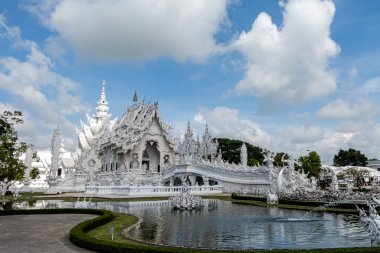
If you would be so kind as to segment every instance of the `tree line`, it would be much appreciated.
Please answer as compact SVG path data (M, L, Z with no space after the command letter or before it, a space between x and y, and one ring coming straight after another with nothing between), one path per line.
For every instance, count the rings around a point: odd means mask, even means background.
M256 166L264 163L264 157L266 153L271 151L251 144L240 140L236 140L225 138L216 138L219 144L221 151L223 160L236 164L240 163L240 149L244 142L247 148L248 162L247 162L249 166ZM338 167L347 166L366 166L368 162L368 158L358 150L350 148L347 150L342 149L334 156L333 165ZM295 170L303 170L310 177L314 177L318 178L322 171L322 166L320 156L316 151L310 151L307 155L299 157L295 166ZM279 167L285 166L282 161L282 158L288 159L290 155L285 152L279 152L275 154L274 161L274 166Z

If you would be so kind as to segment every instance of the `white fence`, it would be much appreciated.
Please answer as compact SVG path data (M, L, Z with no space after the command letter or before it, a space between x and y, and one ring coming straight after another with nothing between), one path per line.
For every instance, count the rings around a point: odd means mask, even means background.
M87 186L85 192L86 194L103 195L112 194L116 195L139 196L172 196L180 194L182 191L182 186ZM198 195L218 194L222 193L222 186L189 186L191 193Z

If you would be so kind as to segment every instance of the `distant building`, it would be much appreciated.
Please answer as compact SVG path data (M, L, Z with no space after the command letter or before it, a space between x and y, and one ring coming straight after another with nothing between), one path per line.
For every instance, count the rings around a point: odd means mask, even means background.
M373 169L377 169L375 170L380 171L380 160L376 160L378 159L374 160L369 160L367 166L368 167L372 168Z
M32 168L38 168L39 174L37 178L30 181L29 187L36 191L46 190L49 186L46 180L50 174L51 162L51 150L41 150L36 152L38 157L39 157L39 161L32 161ZM75 162L72 156L72 153L65 151L62 147L61 152L61 158L59 162L59 166L56 177L64 178L73 173ZM24 162L25 158L25 153L19 159Z

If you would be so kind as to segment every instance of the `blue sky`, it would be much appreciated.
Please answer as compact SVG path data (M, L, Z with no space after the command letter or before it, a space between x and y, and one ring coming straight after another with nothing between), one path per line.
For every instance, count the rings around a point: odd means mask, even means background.
M159 100L160 112L165 121L174 125L173 136L180 136L189 120L198 134L202 134L206 121L215 136L241 139L271 150L288 152L297 156L306 154L308 150L317 150L325 163L331 163L332 157L339 149L354 148L361 150L370 158L379 158L380 128L379 116L380 74L380 32L377 27L380 22L380 1L341 0L337 1L307 0L273 1L266 0L152 1L93 0L16 1L0 0L0 110L23 110L26 122L19 128L20 138L40 149L49 148L51 133L59 120L64 130L66 148L72 150L76 148L75 129L85 117L85 113L93 113L98 99L102 80L107 81L107 97L112 115L118 117L131 102L134 91L147 101Z

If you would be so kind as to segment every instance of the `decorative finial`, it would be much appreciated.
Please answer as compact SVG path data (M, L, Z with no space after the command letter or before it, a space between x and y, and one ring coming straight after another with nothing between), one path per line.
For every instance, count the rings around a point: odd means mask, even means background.
M106 81L104 80L102 81L102 85L101 94L98 103L98 105L96 109L96 117L99 118L104 118L108 116L108 109L109 111L108 103L106 99L106 91L105 89L106 85Z
M102 86L100 99L98 104L105 104L107 103L106 98L105 88L106 86L106 82L104 79L102 82Z
M136 91L136 89L133 97L133 102L136 103L138 101L138 97Z

